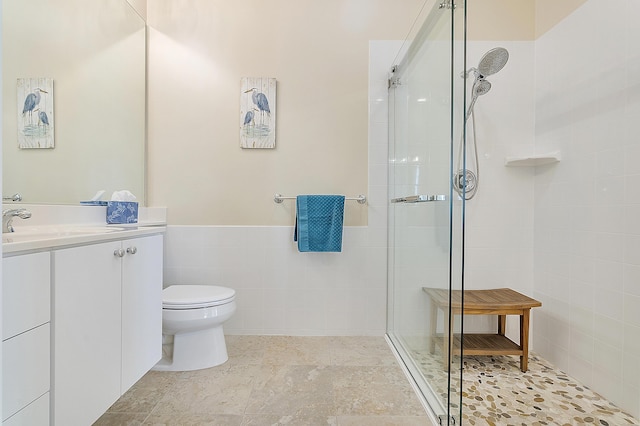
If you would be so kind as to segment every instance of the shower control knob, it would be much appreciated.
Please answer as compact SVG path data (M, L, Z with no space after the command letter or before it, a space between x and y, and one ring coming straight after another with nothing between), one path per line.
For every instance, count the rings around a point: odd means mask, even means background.
M119 257L124 257L125 253L125 252L121 247L120 249L116 249L114 252L114 256Z
M133 246L134 247L128 247L126 250L127 253L130 254L136 254L137 252L137 247Z

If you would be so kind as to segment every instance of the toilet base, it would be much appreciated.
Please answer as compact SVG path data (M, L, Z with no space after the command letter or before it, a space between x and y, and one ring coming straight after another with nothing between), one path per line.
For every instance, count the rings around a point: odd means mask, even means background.
M173 334L173 344L169 343L163 344L163 358L151 369L158 371L189 371L210 368L223 364L228 360L228 356L226 346L222 325L216 327L190 332ZM171 336L163 335L163 342L170 340Z

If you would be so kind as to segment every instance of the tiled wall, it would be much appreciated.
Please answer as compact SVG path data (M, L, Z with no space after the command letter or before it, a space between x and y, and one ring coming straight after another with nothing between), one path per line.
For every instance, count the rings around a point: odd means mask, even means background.
M640 224L640 139L637 128L640 111L640 50L637 43L640 38L640 2L633 0L590 0L536 42L536 147L540 151L560 149L563 160L555 165L537 167L535 181L535 292L545 305L537 314L534 338L536 350L559 367L640 418Z
M338 335L382 335L385 329L386 287L386 237L370 227L349 227L344 230L343 253L299 253L293 241L293 227L169 226L166 237L165 285L176 284L220 285L235 289L237 293L237 312L225 325L225 333L232 334Z

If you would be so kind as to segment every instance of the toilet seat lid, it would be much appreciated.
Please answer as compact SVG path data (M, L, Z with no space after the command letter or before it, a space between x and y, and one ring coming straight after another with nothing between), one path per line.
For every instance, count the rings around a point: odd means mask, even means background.
M226 287L202 285L172 285L163 289L163 308L176 309L191 309L215 306L231 302L235 297L235 290Z

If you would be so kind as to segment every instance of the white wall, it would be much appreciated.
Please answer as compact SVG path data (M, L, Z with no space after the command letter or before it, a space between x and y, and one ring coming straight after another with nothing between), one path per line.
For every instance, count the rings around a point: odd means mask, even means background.
M343 253L299 253L293 239L293 227L263 227L169 226L166 238L165 284L199 284L224 285L237 291L237 311L224 327L227 334L303 335L382 335L385 329L386 293L386 234L380 235L368 227L349 227L344 230Z
M555 165L537 168L535 179L535 296L543 302L543 308L535 311L534 343L536 351L563 370L634 415L640 417L640 207L640 141L636 127L640 116L640 52L636 41L640 39L640 3L635 0L590 0L536 41L536 147L539 152L557 149L562 150L562 161Z

